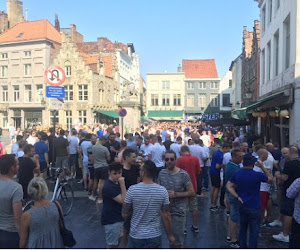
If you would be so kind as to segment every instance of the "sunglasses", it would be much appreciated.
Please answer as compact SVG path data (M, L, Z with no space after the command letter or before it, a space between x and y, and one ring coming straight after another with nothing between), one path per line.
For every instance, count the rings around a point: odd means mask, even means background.
M174 158L165 158L165 161L170 161L168 160L173 161L176 159Z

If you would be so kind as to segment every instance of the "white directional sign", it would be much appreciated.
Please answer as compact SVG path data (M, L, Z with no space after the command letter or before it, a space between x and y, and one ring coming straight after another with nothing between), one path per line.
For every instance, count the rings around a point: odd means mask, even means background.
M45 79L48 84L52 86L60 86L65 80L65 73L63 69L58 66L51 66L47 68L45 72Z
M49 98L49 110L60 110L64 109L64 103L63 99L51 98Z

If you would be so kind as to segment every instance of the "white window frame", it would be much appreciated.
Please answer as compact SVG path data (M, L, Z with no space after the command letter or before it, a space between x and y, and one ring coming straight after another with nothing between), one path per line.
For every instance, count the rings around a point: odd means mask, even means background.
M198 88L201 89L206 89L206 82L199 82L198 84Z
M88 85L84 84L80 85L78 85L78 101L88 101Z
M24 85L24 102L27 103L32 103L33 100L32 99L33 95L32 97L32 86L30 85ZM26 89L26 87L30 87L30 89Z
M213 107L218 107L219 105L218 94L210 94L210 106Z
M28 51L24 51L24 57L31 57L31 51L30 50Z
M213 89L218 89L219 87L219 82L210 82L210 88Z
M206 107L207 105L207 99L206 94L202 93L199 93L198 96L198 106L201 107Z
M159 95L157 94L151 94L151 106L159 106Z
M87 124L87 111L85 110L79 110L78 113L78 119L81 124Z
M8 59L8 53L2 53L1 56L2 59Z
M163 94L162 97L162 106L170 106L170 95L168 94Z
M72 67L68 65L69 66L65 66L65 73L66 77L70 77L72 74Z
M65 113L65 123L68 128L71 128L72 124L72 110L66 110Z
M65 87L65 101L73 101L74 98L73 85L67 85L63 86Z
M2 88L2 102L8 102L9 101L8 90L8 86L7 85L3 85Z
M18 85L13 85L13 92L14 90L13 98L13 102L15 103L19 103L20 99L20 86Z
M181 94L174 94L173 97L173 106L181 106Z
M31 76L31 64L24 64L24 76Z
M170 88L170 81L162 81L162 89L165 90L169 90Z
M187 82L187 89L189 90L194 89L194 82Z
M187 107L195 107L195 94L187 94ZM191 103L192 101L193 99L193 104ZM189 98L192 97L194 98Z
M1 78L5 78L8 77L8 66L6 65L2 65L1 68Z
M41 103L44 98L44 89L42 84L37 84L36 87L36 101L37 103Z

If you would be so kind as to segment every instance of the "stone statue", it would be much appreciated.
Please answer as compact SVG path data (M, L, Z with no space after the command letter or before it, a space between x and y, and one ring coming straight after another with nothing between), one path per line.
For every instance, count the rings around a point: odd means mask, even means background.
M138 92L135 88L134 83L127 81L125 82L124 82L122 95L121 96L121 100L136 98L138 97Z

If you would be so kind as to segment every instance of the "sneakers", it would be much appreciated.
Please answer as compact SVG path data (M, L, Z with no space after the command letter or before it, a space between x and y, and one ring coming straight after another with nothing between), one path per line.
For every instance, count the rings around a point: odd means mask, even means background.
M231 243L231 240L229 236L227 236L226 239L227 243Z
M274 221L268 224L272 227L278 227L276 226L281 227L282 227L282 222L278 220L274 220Z
M93 201L96 201L96 197L95 197L91 195L90 197L89 195L89 199Z
M97 199L97 204L102 204L103 203L103 199Z
M273 235L272 237L274 237L272 238L278 241L289 243L289 236L284 236L282 232L277 235Z
M219 210L219 207L217 206L210 206L210 211L215 212Z
M231 242L230 247L231 248L235 248L236 249L240 248L240 247L238 243L239 242Z
M196 229L192 224L191 229L194 233L199 233L199 231L198 226Z
M230 211L226 211L226 216L229 217L230 215Z
M271 226L270 225L269 223L263 223L259 226L262 228L266 228L267 226L267 228Z
M184 231L184 235L187 235L187 231L185 229Z

